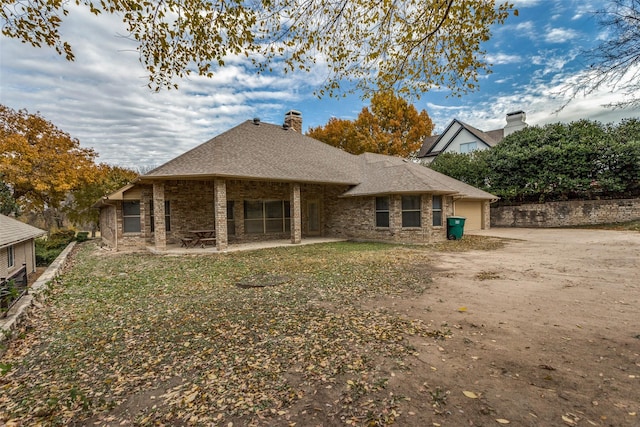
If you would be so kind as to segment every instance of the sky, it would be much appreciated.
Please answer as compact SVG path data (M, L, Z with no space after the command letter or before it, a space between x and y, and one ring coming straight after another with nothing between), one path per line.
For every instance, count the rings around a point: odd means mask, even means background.
M238 124L257 117L264 122L282 124L286 112L293 109L302 112L304 130L326 124L330 118L354 119L369 102L355 94L342 98L317 98L313 93L325 78L321 69L306 73L257 75L239 59L231 59L210 78L195 76L179 81L180 89L154 92L146 86L147 76L132 42L124 37L123 26L117 17L104 15L97 18L84 9L73 7L62 28L63 37L72 45L76 59L70 63L49 48L35 48L0 35L0 103L16 110L25 109L31 113L37 113L80 141L81 147L92 148L99 154L97 161L144 171L160 165ZM493 27L491 40L483 45L494 73L481 77L479 91L460 97L450 97L447 90L433 90L410 102L419 110L425 109L436 125L435 132L441 131L455 118L485 131L504 127L506 113L519 110L525 111L528 125L589 119L613 124L624 118L640 118L640 109L610 110L602 105L622 99L623 93L607 88L585 97L579 96L558 112L568 99L561 90L588 66L582 52L595 46L606 36L607 30L599 26L593 12L606 6L606 0L512 0L519 12L519 16L510 16L504 24Z

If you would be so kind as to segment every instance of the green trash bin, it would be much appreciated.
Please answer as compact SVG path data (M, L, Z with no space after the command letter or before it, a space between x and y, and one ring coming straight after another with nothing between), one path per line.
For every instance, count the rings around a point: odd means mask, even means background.
M447 238L450 240L458 240L462 238L464 230L464 226L466 218L464 217L451 216L447 218Z

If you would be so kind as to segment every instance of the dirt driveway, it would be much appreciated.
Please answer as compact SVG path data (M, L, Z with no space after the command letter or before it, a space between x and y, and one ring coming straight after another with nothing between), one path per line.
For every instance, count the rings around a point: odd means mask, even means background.
M400 425L474 426L508 424L522 426L640 426L640 233L595 230L526 229L495 229L477 233L512 239L502 250L439 254L431 260L436 269L432 288L414 301L390 301L391 307L412 317L422 319L436 329L451 331L451 338L436 342L415 341L418 354L407 373L394 376L395 386L411 397L409 415L401 418ZM418 391L403 389L402 384L416 385L422 383Z

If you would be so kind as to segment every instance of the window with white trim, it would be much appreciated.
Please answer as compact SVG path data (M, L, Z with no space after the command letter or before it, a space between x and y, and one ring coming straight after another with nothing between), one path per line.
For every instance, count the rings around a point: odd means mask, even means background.
M15 263L15 255L14 248L13 246L9 246L8 248L7 246L7 252L8 268L10 268L14 267Z
M471 142L467 143L464 143L460 144L460 153L469 153L475 150L477 150L477 142Z

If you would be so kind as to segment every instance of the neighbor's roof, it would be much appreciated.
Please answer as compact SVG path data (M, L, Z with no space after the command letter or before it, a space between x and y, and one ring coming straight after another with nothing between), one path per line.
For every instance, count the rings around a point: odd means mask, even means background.
M0 247L4 247L9 246L31 239L39 237L47 233L45 231L24 223L13 218L0 214Z
M357 157L297 132L280 126L249 120L219 135L140 177L141 182L156 179L173 179L201 177L215 177L262 179L289 181L346 184L357 184L360 180L359 164Z
M433 136L426 138L417 156L418 158L436 156L443 150L437 151L432 151L440 142L443 137L452 126L457 123L461 126L459 131L453 137L457 136L459 132L465 129L481 141L490 147L493 147L501 141L504 137L504 129L497 129L485 132L454 118L442 134Z

